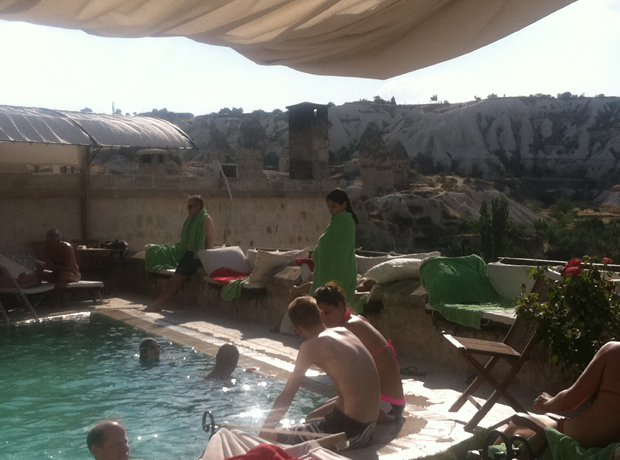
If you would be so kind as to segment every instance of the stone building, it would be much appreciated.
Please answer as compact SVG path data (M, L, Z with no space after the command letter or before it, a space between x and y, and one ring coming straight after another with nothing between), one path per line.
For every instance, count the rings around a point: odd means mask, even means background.
M329 161L328 116L328 106L306 102L287 107L289 114L289 179L329 179L329 170L328 165Z
M264 166L263 158L265 150L265 141L266 135L258 119L254 117L245 117L239 128L239 136L237 140L236 154L237 172L237 177L242 178L261 178L265 177L263 172Z
M362 182L362 195L369 197L378 196L409 188L409 176L410 164L407 152L403 145L396 139L389 148L384 141L378 126L375 122L370 122L361 136L359 148L359 163L361 168Z

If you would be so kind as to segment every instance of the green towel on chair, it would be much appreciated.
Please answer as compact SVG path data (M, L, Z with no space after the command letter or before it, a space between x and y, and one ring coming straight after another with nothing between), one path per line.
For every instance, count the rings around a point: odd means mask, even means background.
M147 271L156 271L176 268L181 258L189 246L194 248L195 257L197 257L197 250L205 249L206 235L204 220L208 213L204 208L195 216L191 216L186 219L181 232L181 241L173 245L155 245L148 248L145 255L145 263Z
M488 277L487 266L483 259L476 255L470 255L462 257L431 257L423 261L420 267L420 281L428 293L430 305L437 310L450 321L479 329L483 311L514 307L514 301L502 298L493 287Z
M355 224L351 213L342 211L331 218L330 223L318 240L316 248L311 255L315 265L313 276L313 283L309 295L313 295L316 289L331 281L335 281L345 292L345 297L349 307L356 308L355 301L355 289L357 282L357 264L355 254Z
M565 435L550 427L546 427L546 433L549 447L541 458L545 460L612 460L616 449L620 447L620 443L614 443L602 448L585 448L580 445L573 439Z

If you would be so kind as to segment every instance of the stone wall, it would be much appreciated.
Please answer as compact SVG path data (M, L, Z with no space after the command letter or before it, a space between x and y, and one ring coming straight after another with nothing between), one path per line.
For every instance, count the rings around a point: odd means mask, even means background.
M131 175L96 175L90 177L88 223L90 237L104 241L118 238L128 241L131 250L139 250L149 243L174 243L178 241L183 223L187 216L186 199L189 194L201 194L216 226L216 244L240 245L245 249L249 247L312 248L330 220L323 197L336 185L331 181L247 179L229 179L232 201L222 178L215 178ZM60 228L67 240L82 238L82 232L80 175L76 174L40 174L0 173L0 250L7 247L31 250L30 241L43 239L48 228Z

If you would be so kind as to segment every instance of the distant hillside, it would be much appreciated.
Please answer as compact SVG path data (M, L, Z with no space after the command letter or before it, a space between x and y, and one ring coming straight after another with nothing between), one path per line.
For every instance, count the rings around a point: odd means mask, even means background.
M434 104L407 106L366 102L349 103L329 108L330 130L330 150L334 159L341 161L357 158L359 141L368 124L373 120L379 127L385 142L389 145L397 140L404 146L413 167L423 174L446 172L468 177L491 179L510 177L558 177L597 180L614 180L620 168L620 97L576 97L566 93L560 97L521 97L495 98L459 104ZM240 123L249 118L257 118L264 160L267 165L277 166L277 159L288 149L288 129L287 114L278 110L272 113L258 112L243 114L234 111L172 120L195 140L201 151L186 156L183 160L234 162Z

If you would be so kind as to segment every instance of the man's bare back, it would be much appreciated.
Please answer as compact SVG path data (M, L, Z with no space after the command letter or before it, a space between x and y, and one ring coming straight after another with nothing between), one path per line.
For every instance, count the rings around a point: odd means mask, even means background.
M332 433L346 432L351 447L362 447L370 441L378 415L380 403L380 390L379 377L372 357L358 338L352 333L344 328L327 329L322 321L320 311L313 297L302 297L294 300L289 307L289 316L296 330L306 340L300 347L295 366L282 392L276 399L263 425L263 430L259 436L270 440L269 429L275 428L288 409L295 395L300 388L307 370L314 365L322 369L332 378L338 393L334 406L324 417L292 428L293 430ZM304 436L289 435L283 442L301 442Z
M539 415L529 414L546 425L553 427L572 438L584 447L604 447L615 442L620 442L620 342L609 342L600 349L584 371L573 385L569 388L560 392L555 396L544 393L537 397L534 402L534 410L541 412L571 412L576 410L594 396L594 400L591 405L574 416L562 420L558 423L557 419L546 415ZM527 436L532 435L529 431L512 423L504 432L510 436L515 433Z
M598 391L596 396L590 407L585 409L575 416L565 419L563 426L563 433L579 442L583 447L603 447L614 442L620 442L620 342L609 342L601 348L573 386L559 393L554 397L544 393L535 400L534 405L535 410L553 412L569 412L577 409Z
M336 403L337 407L348 416L362 422L375 422L379 413L380 389L378 374L371 355L354 334L344 328L327 329L318 336L303 343L300 349L298 358L307 359L327 373L332 379L337 388L339 397Z

